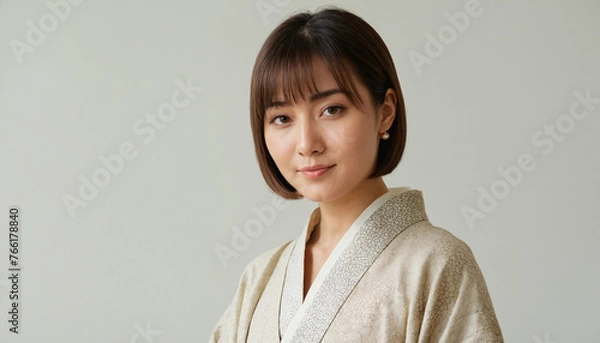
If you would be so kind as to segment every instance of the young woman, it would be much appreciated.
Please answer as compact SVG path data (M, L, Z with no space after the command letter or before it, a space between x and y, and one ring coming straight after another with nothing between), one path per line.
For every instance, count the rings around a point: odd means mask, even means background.
M393 61L385 44L373 28L359 17L342 9L330 8L313 13L301 13L288 18L271 33L258 54L251 81L250 115L255 147L262 174L271 189L286 199L306 198L319 204L308 219L299 238L263 254L252 261L245 270L233 301L220 319L210 338L212 342L504 342L484 278L469 246L446 230L432 225L428 220L421 191L404 187L387 188L381 176L391 173L400 161L406 141L406 122L403 98Z

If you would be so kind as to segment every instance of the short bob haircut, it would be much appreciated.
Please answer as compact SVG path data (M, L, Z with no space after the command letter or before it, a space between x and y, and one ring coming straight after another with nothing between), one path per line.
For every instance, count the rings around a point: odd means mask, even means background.
M397 100L395 118L388 132L390 136L388 140L380 140L375 170L368 178L373 178L389 174L396 168L402 156L406 140L406 127L405 108L400 86L393 60L384 42L377 32L361 18L347 11L334 7L329 7L313 13L307 12L295 14L284 21L268 36L257 56L251 78L250 103L250 118L255 150L263 177L270 188L277 194L286 199L298 199L303 197L282 175L271 156L267 148L264 135L264 119L266 110L275 99L280 89L285 101L291 100L296 103L298 97L305 99L317 90L312 75L312 56L320 57L333 75L340 89L348 94L350 99L355 105L363 102L352 80L353 74L366 86L374 104L382 105L386 91L390 88L396 92Z

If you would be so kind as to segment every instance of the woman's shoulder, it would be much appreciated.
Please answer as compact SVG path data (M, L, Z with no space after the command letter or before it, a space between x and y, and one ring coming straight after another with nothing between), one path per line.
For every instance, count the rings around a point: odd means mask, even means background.
M476 264L475 258L471 249L465 242L446 229L436 226L427 221L422 221L409 227L397 237L395 244L396 248L408 254L411 258L413 262L420 262L433 265L453 263L468 264Z
M295 240L290 240L279 246L270 249L262 253L255 257L248 263L244 269L243 274L250 281L259 276L271 275L277 267L277 266L286 261L290 254L294 244Z
M469 246L462 240L446 229L433 225L426 220L409 227L396 238L391 253L392 275L399 275L396 282L400 296L409 292L413 300L423 306L424 327L428 327L430 337L447 337L442 341L459 342L467 341L488 342L503 342L502 335L484 276ZM438 328L444 328L443 334Z

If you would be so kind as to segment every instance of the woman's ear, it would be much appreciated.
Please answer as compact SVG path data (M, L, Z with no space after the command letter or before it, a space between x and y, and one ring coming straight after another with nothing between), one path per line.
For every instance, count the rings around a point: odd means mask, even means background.
M395 91L391 88L388 88L384 97L383 103L380 107L380 118L379 129L380 135L387 131L391 127L396 115L396 111L397 99Z

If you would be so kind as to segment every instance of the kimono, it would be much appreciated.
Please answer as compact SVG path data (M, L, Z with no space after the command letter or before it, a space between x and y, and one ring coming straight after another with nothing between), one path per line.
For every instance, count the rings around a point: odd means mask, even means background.
M255 342L259 343L280 342L344 342L503 342L503 337L483 275L470 248L462 241L449 232L430 223L426 214L421 190L399 187L390 189L367 207L343 236L321 268L305 297L303 292L304 254L306 243L321 217L318 206L311 214L300 237L262 254L250 262L243 272L234 299L220 318L208 342Z

